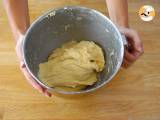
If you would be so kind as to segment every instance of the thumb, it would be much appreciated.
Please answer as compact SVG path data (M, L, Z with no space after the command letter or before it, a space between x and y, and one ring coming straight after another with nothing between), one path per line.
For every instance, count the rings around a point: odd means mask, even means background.
M24 39L24 35L21 35L19 38L18 42L17 40L16 48L16 52L18 56L18 57L20 60L21 61L25 60L23 58L23 45Z

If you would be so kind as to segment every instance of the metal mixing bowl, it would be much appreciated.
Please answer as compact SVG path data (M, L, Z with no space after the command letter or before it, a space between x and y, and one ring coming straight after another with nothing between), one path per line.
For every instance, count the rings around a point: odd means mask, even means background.
M50 91L55 91L60 93L69 94L84 93L89 92L95 90L99 88L110 81L116 74L120 68L123 60L124 51L124 47L123 40L122 36L117 28L106 16L95 10L83 7L75 6L67 6L69 7L60 8L52 10L46 13L40 17L31 25L26 34L23 46L24 58L26 66L28 70L35 80ZM100 73L98 82L93 85L86 88L86 89L75 92L71 92L59 90L54 89L49 87L38 77L39 65L41 63L47 61L48 56L50 55L53 50L59 47L69 40L78 40L76 41L85 40L93 41L98 44L103 48L106 60L105 69Z

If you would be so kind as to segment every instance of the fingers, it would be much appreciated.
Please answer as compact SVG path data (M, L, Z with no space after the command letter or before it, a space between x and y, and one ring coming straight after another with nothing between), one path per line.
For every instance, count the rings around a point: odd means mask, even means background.
M29 73L23 61L24 61L23 57L23 53L22 50L23 52L22 48L24 36L20 36L19 40L17 41L16 50L18 56L21 62L20 61L20 66L21 70L25 76L28 82L36 89L41 93L43 93L45 96L50 97L51 97L51 93L48 92L47 89L46 89L43 87L33 79L33 78Z
M27 67L22 67L21 69L27 80L32 86L40 92L43 92L43 88L38 84L37 83L31 76L28 72L26 68Z
M17 43L16 47L16 51L21 62L20 63L20 67L28 82L36 89L40 92L42 93L43 92L43 88L34 80L28 72L28 70L27 70L25 65L23 61L22 63L23 60L22 55L23 57L22 52L22 40L19 40Z
M122 66L125 68L129 67L129 66L135 62L143 53L143 45L139 35L135 30L126 28L121 28L119 29L122 34L124 34L127 38L128 42L129 46L128 44L128 49L125 49L124 61L123 62Z
M133 30L131 34L130 35L130 39L127 40L130 40L131 46L132 48L133 46L133 49L132 54L136 57L138 58L139 57L143 54L143 45L139 36L137 32Z
M18 40L16 46L16 52L18 56L18 59L19 57L20 61L23 61L23 54L22 50L23 52L22 47L23 40Z
M46 90L48 89L44 89L44 92L43 92L46 97L51 97L53 95Z
M122 62L122 67L127 68L131 66L131 65L135 60L135 58L126 51L128 50L125 50L123 63Z
M123 64L122 62L122 67L127 68L129 68L137 59L138 58L128 52L129 51L125 50Z
M41 93L43 93L45 96L50 97L51 97L51 93L48 92L47 89L46 89L36 82L33 78L29 73L24 63L22 61L20 65L22 66L20 66L22 71L26 78L29 83L36 89Z
M124 58L122 65L123 68L127 68L131 66L131 63L129 62L125 59Z
M124 57L127 61L132 63L136 61L137 57L136 57L128 52L127 49L124 51Z
M139 35L135 30L126 28L120 28L121 33L122 33L126 36L128 41L132 48L132 54L136 56L137 57L141 56L142 55L144 50L143 49L143 45Z

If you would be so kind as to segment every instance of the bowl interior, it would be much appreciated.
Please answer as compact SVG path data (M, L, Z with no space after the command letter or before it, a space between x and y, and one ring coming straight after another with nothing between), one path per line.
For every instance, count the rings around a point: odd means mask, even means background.
M85 40L94 41L102 47L104 51L106 62L105 68L101 74L100 72L99 81L94 85L86 88L86 89L76 92L77 93L87 92L96 89L109 81L113 77L120 67L122 62L123 54L123 44L119 33L116 28L110 20L100 13L94 10L82 7L65 7L60 9L50 11L35 21L29 29L26 35L24 45L24 54L25 62L29 71L38 82L46 87L42 80L40 80L38 76L39 66L40 63L47 61L48 56L50 55L53 50L59 47L66 42L70 40L78 40L76 41ZM64 93L67 91L58 91Z

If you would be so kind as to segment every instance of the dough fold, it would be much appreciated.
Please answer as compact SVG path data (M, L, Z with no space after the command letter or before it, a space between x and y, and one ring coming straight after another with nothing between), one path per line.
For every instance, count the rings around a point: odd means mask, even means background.
M78 42L74 41L69 41L71 42L66 43L60 48L55 49L52 53L48 58L48 61L40 64L39 67L39 76L42 81L48 86L53 87L57 89L61 89L69 91L76 91L84 88L89 85L93 85L98 79L97 77L98 73L102 71L104 68L105 63L104 56L102 49L98 45L91 41L82 41Z

